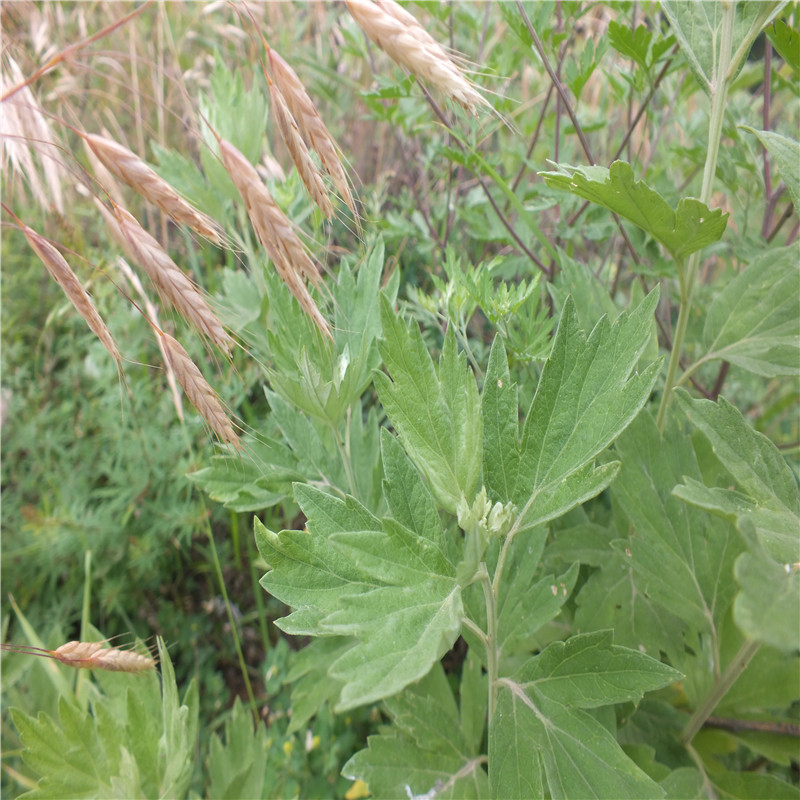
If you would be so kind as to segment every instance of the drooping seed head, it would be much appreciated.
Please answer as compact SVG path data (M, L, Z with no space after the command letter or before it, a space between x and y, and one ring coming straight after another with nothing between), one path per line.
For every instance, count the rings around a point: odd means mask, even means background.
M219 145L222 162L242 198L257 237L272 261L279 275L305 311L325 335L332 338L329 325L320 312L302 280L302 276L318 286L321 277L291 222L276 203L253 167L243 154L228 141L220 138Z
M473 114L477 114L477 108L489 105L448 55L444 49L422 26L415 18L392 0L346 0L348 8L358 24L369 38L399 65L413 75L424 80Z
M165 332L159 332L166 361L171 368L189 400L221 440L230 443L238 450L242 449L238 436L219 398L186 351L178 341Z
M331 178L337 191L358 221L358 216L350 185L339 154L339 147L329 132L300 79L292 68L273 48L269 49L269 62L275 82L283 96L297 124L298 129L308 144L319 156L321 165Z
M31 228L23 225L22 230L29 244L67 296L70 301L118 364L121 364L122 359L110 331L98 312L92 300L63 256L53 245Z
M159 292L180 314L226 353L230 355L233 342L195 284L175 263L161 246L158 241L147 232L129 212L115 204L114 213L121 233L128 245L131 254L142 269L147 273Z
M109 171L163 211L177 223L186 225L201 236L218 245L223 243L224 237L220 228L215 221L195 208L180 196L175 189L132 151L107 137L94 134L84 133L84 140L100 161Z
M289 109L283 96L274 84L270 81L269 88L271 103L271 109L277 123L282 138L303 182L312 198L327 219L331 219L333 215L333 207L320 174L299 131L297 124Z

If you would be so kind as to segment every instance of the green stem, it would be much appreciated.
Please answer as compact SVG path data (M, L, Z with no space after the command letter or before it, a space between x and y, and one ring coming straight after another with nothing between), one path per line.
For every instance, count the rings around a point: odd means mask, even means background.
M259 719L258 709L251 684L238 633L238 626L233 614L227 591L215 542L210 522L207 516L203 519L211 550L213 565L223 599L240 668L251 707L256 723Z
M710 205L713 183L717 166L730 78L735 6L734 2L724 2L723 7L723 20L719 51L719 59L715 66L714 78L709 87L711 99L707 153L704 169L700 199L705 205ZM694 286L700 263L700 250L690 255L684 271L681 264L677 264L681 285L681 306L666 380L657 419L658 428L663 433L666 423L666 414L672 398L680 355L682 351L691 308Z
M351 496L358 498L356 487L355 477L352 468L350 449L350 421L352 410L352 406L347 408L346 425L346 441L342 437L336 425L331 422L329 423L344 467Z
M498 657L497 618L496 598L492 584L485 562L482 562L479 568L478 576L483 589L486 607L487 619L486 644L488 691L488 722L490 729L496 703L498 671Z
M722 699L736 681L760 647L761 643L750 640L746 640L734 658L714 685L709 693L695 711L682 732L680 739L683 744L689 744Z
M247 550L248 566L251 577L255 602L258 616L259 629L262 641L262 645L265 653L269 651L270 645L267 626L266 615L266 607L264 601L264 592L260 584L256 567L256 561L257 553L254 546L254 536L251 534L245 537Z

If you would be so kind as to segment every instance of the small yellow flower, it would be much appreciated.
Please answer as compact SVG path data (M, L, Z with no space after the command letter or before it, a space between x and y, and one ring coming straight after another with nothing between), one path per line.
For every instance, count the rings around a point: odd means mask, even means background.
M293 749L293 743L288 740L283 743L283 749L286 756L288 756L292 753Z
M352 785L345 795L345 800L360 800L369 796L370 794L367 784L358 778Z

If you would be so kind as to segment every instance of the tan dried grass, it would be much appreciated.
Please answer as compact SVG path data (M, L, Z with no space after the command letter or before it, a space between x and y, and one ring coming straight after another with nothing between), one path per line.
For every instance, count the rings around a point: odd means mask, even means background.
M53 652L56 659L69 666L80 668L137 673L155 669L156 664L154 659L132 650L105 647L102 642L93 642L71 641L59 647Z
M302 280L306 278L316 285L320 284L320 276L308 252L302 243L293 225L274 200L260 179L255 169L241 152L227 140L219 139L220 154L225 168L244 201L247 212L257 236L273 263L279 275L305 311L325 335L332 339L329 325L320 312Z
M195 284L175 263L157 241L138 222L129 212L115 204L114 213L122 236L133 258L150 278L163 298L172 304L179 313L227 354L230 355L233 342Z
M220 400L186 351L179 342L167 333L159 331L166 363L171 368L189 400L221 440L230 443L239 451L243 448Z
M297 123L290 111L282 94L273 81L268 81L271 103L271 110L274 115L280 134L304 184L311 197L327 219L331 219L333 215L333 208L322 178L299 131Z
M26 180L37 203L44 209L55 208L60 214L64 214L64 185L68 176L61 157L61 152L48 120L29 87L25 86L0 104L0 140L3 163L9 162L12 169ZM24 83L24 77L17 63L8 54L4 52L0 77L0 95L5 95L13 85ZM38 163L34 155L34 147L38 151Z
M5 643L0 644L2 650L43 657L56 660L70 667L81 669L99 669L118 672L139 673L155 669L156 661L150 654L145 654L129 649L106 647L104 642L70 641L54 650L50 650L28 645Z
M270 66L276 84L280 90L297 124L299 130L309 145L319 156L321 165L330 177L337 191L358 221L358 216L355 202L346 173L343 166L338 146L325 125L314 104L296 73L292 68L277 52L270 48L268 54Z
M392 0L346 0L348 8L358 24L369 38L399 65L413 75L424 80L448 97L476 115L478 107L490 107L487 102L448 55L444 48L429 34L415 18Z
M166 181L141 159L126 147L107 137L84 132L83 138L103 165L114 175L155 205L176 222L185 225L203 237L218 245L224 244L223 232L215 221L192 206Z
M63 256L53 245L31 228L22 225L23 232L28 242L52 276L61 287L67 297L108 351L119 365L122 359L110 331L98 312L92 300Z

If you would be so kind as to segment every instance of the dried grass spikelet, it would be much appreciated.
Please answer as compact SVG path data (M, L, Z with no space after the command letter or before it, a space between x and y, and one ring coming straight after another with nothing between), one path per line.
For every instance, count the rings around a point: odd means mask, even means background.
M257 172L244 155L227 140L219 139L220 152L223 164L244 201L248 215L258 238L274 265L280 277L284 281L303 309L325 335L332 339L329 325L320 312L302 280L304 276L316 286L320 284L320 277L309 254L299 238L291 222L282 211L260 179Z
M28 242L55 280L59 284L70 301L118 364L121 364L122 359L110 331L99 314L92 300L63 256L50 242L29 227L23 225L22 230Z
M33 646L2 643L0 647L3 650L54 659L68 666L86 669L99 669L118 672L139 673L155 669L156 661L153 657L128 649L106 647L104 642L70 641L54 650L49 650Z
M333 215L333 208L322 178L299 131L297 124L287 105L286 101L280 91L272 81L268 81L271 103L271 109L274 115L282 138L303 182L312 198L327 219L331 219Z
M165 332L159 331L165 359L190 401L220 439L231 444L238 450L242 449L239 438L230 421L219 398L186 351L177 340Z
M110 172L159 208L177 223L185 225L203 237L218 245L224 244L224 237L220 228L214 220L196 209L179 195L175 189L132 151L107 137L84 132L83 138L100 161Z
M138 222L129 212L115 204L114 213L122 235L135 261L143 268L155 285L160 294L188 321L226 353L230 355L233 342L195 284L175 263L157 241Z
M103 642L91 642L71 641L61 646L54 651L55 657L64 664L78 668L97 669L135 673L155 669L155 662L153 658L131 650L104 647Z
M489 107L487 102L448 55L444 48L429 34L415 18L392 0L346 0L349 10L366 35L399 65L416 77L421 78L475 115L478 107Z
M337 191L357 220L358 216L350 185L339 154L339 148L321 118L314 104L294 70L277 52L270 48L268 55L271 68L275 82L283 96L302 134L310 146L319 156L321 165L330 177Z

